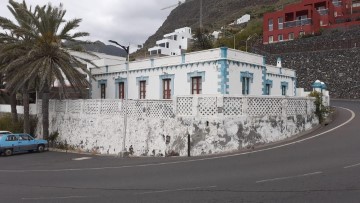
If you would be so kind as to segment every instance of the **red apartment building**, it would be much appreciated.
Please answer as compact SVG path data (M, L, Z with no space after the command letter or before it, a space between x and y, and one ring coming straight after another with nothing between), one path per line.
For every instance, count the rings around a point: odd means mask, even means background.
M302 35L319 33L321 28L330 28L343 27L360 24L360 4L358 1L348 0L302 0L302 2L285 6L283 9L275 12L265 14L263 24L263 43L265 44L279 42L288 40L292 40Z

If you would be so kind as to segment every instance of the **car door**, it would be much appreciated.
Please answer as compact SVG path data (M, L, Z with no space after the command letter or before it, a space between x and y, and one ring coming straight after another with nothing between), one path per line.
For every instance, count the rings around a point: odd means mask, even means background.
M19 145L20 151L29 151L37 149L35 148L37 147L33 145L35 144L33 139L27 134L19 134L19 143L18 141Z
M5 148L12 148L13 150L13 152L18 152L21 150L19 149L18 136L16 135L8 135L5 141Z

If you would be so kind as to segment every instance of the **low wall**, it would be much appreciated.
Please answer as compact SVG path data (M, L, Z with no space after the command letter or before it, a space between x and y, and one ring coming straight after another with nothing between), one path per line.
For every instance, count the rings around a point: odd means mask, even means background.
M235 97L209 96L207 97L178 97L173 101L129 101L127 115L128 116L126 142L127 149L132 145L135 155L152 156L163 156L173 153L177 153L181 156L186 156L188 148L188 135L190 135L190 146L192 155L210 154L228 152L251 147L255 145L278 141L312 128L319 123L313 112L314 108L313 99L305 98L267 97ZM58 131L60 136L58 141L83 151L105 154L117 154L122 150L124 115L124 106L120 100L80 100L76 101L51 101L50 109L59 111L50 111L50 132ZM75 102L79 103L79 108L68 108ZM88 111L89 102L94 104L92 111ZM38 131L41 128L41 115L39 115ZM105 110L111 107L119 110Z
M11 105L7 104L1 104L0 107L0 112L5 113L11 113ZM36 115L37 113L36 104L30 104L29 107L29 114L32 115ZM23 114L24 112L24 107L22 106L18 106L16 107L17 109L17 113L19 114Z

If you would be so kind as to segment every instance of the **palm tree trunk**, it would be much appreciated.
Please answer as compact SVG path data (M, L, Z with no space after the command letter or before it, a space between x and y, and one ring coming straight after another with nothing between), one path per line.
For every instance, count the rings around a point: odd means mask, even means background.
M29 94L27 90L24 90L23 93L23 98L24 114L24 130L23 128L24 133L30 134L30 124L29 107Z
M16 107L17 105L16 97L16 93L12 93L10 96L10 101L11 109L12 119L13 123L17 123L18 121L18 116Z
M50 89L46 84L45 86L42 93L42 114L43 134L43 138L46 139L49 137L49 89Z

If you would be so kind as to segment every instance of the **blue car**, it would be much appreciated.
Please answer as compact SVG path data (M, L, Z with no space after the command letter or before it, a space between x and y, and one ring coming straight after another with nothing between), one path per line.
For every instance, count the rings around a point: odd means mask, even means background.
M48 142L45 140L40 139L36 139L33 137L27 134L0 134L0 155L3 154L7 156L10 156L15 153L30 152L34 151L43 152L48 149Z

